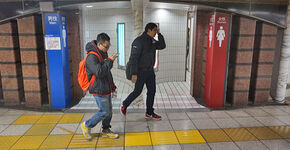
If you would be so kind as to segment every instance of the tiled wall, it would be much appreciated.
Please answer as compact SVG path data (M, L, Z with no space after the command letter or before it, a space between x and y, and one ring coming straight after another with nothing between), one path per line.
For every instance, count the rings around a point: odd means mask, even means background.
M117 52L117 23L125 23L125 40L126 38L125 48L126 56L125 54L126 63L129 59L129 57L131 49L131 44L133 40L133 26L134 28L132 10L128 8L129 9L123 8L125 9L119 8L121 9L87 9L82 12L83 28L83 42L84 48L85 50L86 43L96 39L97 35L102 32L106 33L110 36L111 40L111 46L109 52L108 50L109 55L114 53ZM125 72L119 71L118 70L119 74L114 74L114 77L118 77L121 79L125 79ZM112 70L116 70L118 67L117 60L114 64L114 69ZM86 52L83 53L86 54Z
M187 11L179 10L158 9L146 8L144 10L144 14L143 21L144 27L148 22L152 22L159 23L160 31L163 35L165 39L166 44L166 48L160 51L159 56L159 63L158 72L156 72L157 82L178 81L185 81L185 66L186 58L185 60L186 54L186 37L187 15Z
M143 20L144 27L148 22L152 22L159 23L161 31L165 38L167 47L159 53L159 65L158 72L156 72L157 78L157 82L177 81L181 81L185 80L185 64L186 42L186 11L175 10L153 9L144 9L144 13ZM125 29L126 47L125 45L126 57L125 55L126 62L128 61L131 49L131 44L135 38L133 35L133 31L134 27L132 10L130 8L126 9L113 9L85 10L82 12L83 20L83 26L84 48L86 43L96 38L97 34L102 32L106 32L111 38L111 43L112 45L109 51L109 54L115 52L117 49L117 34L116 30L117 26L117 23L125 23ZM116 71L118 65L115 62L113 72L113 76L125 80L125 72L120 71Z

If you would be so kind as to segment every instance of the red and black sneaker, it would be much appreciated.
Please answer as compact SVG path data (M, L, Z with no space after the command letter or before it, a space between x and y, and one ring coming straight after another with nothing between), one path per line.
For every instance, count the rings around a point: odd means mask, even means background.
M150 115L146 113L145 115L145 119L150 119L151 118L155 120L162 120L162 117L154 113L151 115Z
M127 107L126 107L122 104L121 108L120 109L121 114L124 116L126 116Z

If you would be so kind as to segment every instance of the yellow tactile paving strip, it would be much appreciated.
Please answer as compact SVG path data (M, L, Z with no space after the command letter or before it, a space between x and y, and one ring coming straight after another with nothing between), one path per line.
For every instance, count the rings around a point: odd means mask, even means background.
M32 124L33 126L22 136L0 136L0 150L13 149L55 149L78 148L112 147L137 146L163 145L174 144L180 144L221 142L234 141L249 141L262 140L290 138L290 126L280 126L262 127L240 128L218 129L188 130L164 131L148 132L120 133L120 137L117 139L102 138L98 133L93 134L93 139L89 141L85 139L82 134L77 134L64 128L64 129L71 134L65 135L50 135L51 131L56 128L56 124L80 123L84 115L85 114L67 114L61 115L58 114L54 115L23 115L11 124Z

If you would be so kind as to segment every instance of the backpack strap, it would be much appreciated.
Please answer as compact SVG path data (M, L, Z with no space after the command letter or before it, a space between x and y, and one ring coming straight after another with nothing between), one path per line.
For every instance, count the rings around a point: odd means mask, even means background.
M99 53L92 51L91 51L87 54L90 55L88 54L93 54L97 56L100 62L102 63L103 60L102 55L99 54Z

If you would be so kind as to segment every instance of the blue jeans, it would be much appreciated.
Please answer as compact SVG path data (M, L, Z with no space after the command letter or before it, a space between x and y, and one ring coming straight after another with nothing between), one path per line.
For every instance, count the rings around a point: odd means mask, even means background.
M86 127L92 128L96 126L101 120L102 122L102 127L103 129L107 129L111 128L110 121L111 123L112 115L112 106L111 95L107 96L97 96L93 95L99 108L99 111L91 118L85 122Z

